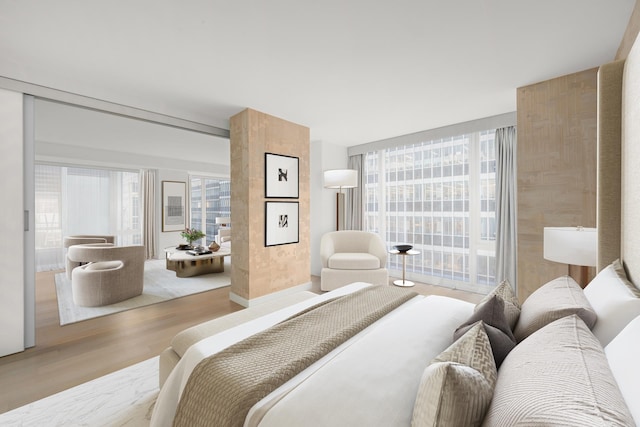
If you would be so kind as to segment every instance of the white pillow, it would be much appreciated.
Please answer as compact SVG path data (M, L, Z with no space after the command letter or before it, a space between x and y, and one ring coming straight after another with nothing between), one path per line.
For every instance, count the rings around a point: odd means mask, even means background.
M584 293L597 315L597 320L592 330L603 346L608 344L631 320L640 315L640 298L633 292L635 288L627 278L620 262L616 260L610 265L603 269L584 289Z
M640 335L640 317L635 317L605 348L605 352L612 372L622 394L637 425L640 425L640 388L640 365L637 360L640 360L640 341L638 338Z

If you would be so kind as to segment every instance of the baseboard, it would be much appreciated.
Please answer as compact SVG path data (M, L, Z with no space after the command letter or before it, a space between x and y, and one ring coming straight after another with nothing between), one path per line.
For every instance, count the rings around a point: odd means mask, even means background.
M312 282L308 282L306 283L289 288L266 295L259 297L254 298L249 300L239 296L233 292L230 292L229 295L230 300L244 307L249 307L257 305L271 301L283 296L288 295L302 291L308 291L312 289Z

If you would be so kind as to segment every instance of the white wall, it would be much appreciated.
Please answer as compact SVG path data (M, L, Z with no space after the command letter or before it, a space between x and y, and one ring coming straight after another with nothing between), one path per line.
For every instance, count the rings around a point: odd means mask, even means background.
M320 275L321 268L320 255L320 239L324 233L336 230L336 189L325 189L323 185L323 171L329 169L340 169L347 168L348 162L347 148L345 147L319 141L311 141L310 177L311 205L310 221L311 225L310 237L311 247L311 275Z

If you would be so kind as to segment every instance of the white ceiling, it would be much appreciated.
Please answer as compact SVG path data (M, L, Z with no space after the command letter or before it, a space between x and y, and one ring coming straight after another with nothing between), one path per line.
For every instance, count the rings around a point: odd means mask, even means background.
M341 145L354 145L512 111L516 109L516 88L592 67L613 60L632 11L635 0L540 0L536 1L490 0L142 0L82 1L0 0L0 76L11 78L225 128L229 117L248 107L310 127L312 140Z

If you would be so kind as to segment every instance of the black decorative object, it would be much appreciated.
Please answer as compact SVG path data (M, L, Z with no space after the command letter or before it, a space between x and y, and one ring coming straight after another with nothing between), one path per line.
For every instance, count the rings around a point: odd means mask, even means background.
M400 252L407 252L413 248L413 246L411 245L395 245L394 248Z

